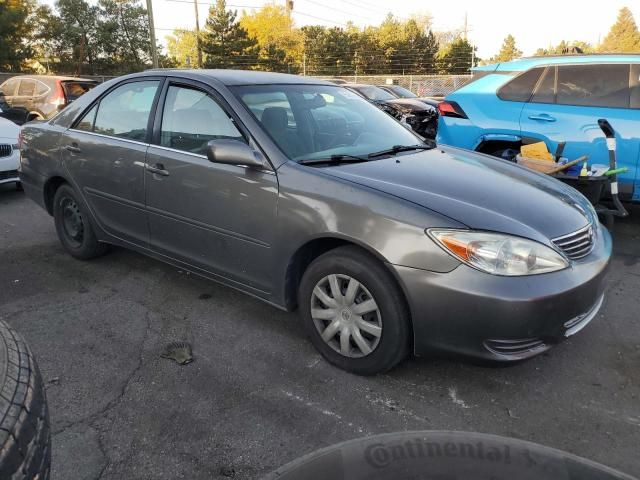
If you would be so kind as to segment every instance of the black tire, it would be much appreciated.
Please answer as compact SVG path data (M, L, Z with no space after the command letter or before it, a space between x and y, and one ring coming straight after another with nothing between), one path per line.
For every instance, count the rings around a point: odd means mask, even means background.
M77 259L86 260L100 256L106 253L108 249L108 245L97 240L89 215L75 190L67 184L63 184L55 192L53 207L53 213L56 230L61 243L70 254Z
M44 386L36 363L24 340L4 322L0 322L0 479L23 480L47 480L49 476L51 457L51 444L49 419Z
M303 275L298 292L298 303L303 321L313 344L326 360L344 370L361 375L372 375L388 371L408 356L410 349L410 314L403 294L394 278L382 263L357 247L345 246L330 251L320 256L311 263ZM377 344L370 353L358 358L354 358L343 355L323 340L311 312L314 299L313 293L315 286L329 275L345 275L358 281L373 298L378 308L382 331ZM341 337L338 332L335 338Z
M15 185L17 191L23 191L24 189L22 183L23 182L18 181Z

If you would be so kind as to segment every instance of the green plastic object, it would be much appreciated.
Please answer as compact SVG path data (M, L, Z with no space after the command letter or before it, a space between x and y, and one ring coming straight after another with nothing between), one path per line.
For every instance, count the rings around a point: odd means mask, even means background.
M622 167L617 169L611 170L609 170L603 174L606 176L610 176L628 172L628 168L626 167Z

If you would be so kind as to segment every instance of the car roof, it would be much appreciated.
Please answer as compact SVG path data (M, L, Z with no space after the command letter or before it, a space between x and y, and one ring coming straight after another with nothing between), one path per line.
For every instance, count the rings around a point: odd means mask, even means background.
M131 76L142 76L162 74L167 74L171 76L180 76L185 78L200 79L214 79L228 86L282 84L315 84L333 86L337 86L328 81L310 77L288 74L256 71L221 69L153 69Z
M506 62L492 64L473 68L473 71L484 72L495 71L499 72L524 71L537 66L545 65L568 64L610 63L619 63L640 62L640 54L578 54L576 55L564 55L550 56L528 57Z

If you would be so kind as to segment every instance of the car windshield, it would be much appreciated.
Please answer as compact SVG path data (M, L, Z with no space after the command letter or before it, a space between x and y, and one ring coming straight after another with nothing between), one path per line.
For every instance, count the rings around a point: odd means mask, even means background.
M368 99L374 101L381 101L392 100L396 98L394 95L376 86L357 86L352 88L357 91Z
M397 95L402 98L415 98L418 96L406 88L399 86L394 86L389 88Z
M293 161L327 158L338 156L364 156L400 145L413 145L422 143L419 138L397 121L355 93L338 86L285 84L287 85L264 85L231 87L237 97L244 103L283 152Z

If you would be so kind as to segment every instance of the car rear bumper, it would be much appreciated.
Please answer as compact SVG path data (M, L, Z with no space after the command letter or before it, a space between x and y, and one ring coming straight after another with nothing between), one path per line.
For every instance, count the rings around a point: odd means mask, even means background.
M598 313L604 298L604 281L611 254L611 237L604 228L598 228L595 245L591 254L564 270L553 273L522 277L504 277L486 274L462 264L450 273L437 273L401 266L392 266L406 291L413 319L415 354L453 353L471 357L504 362L522 360L539 354L585 327Z

